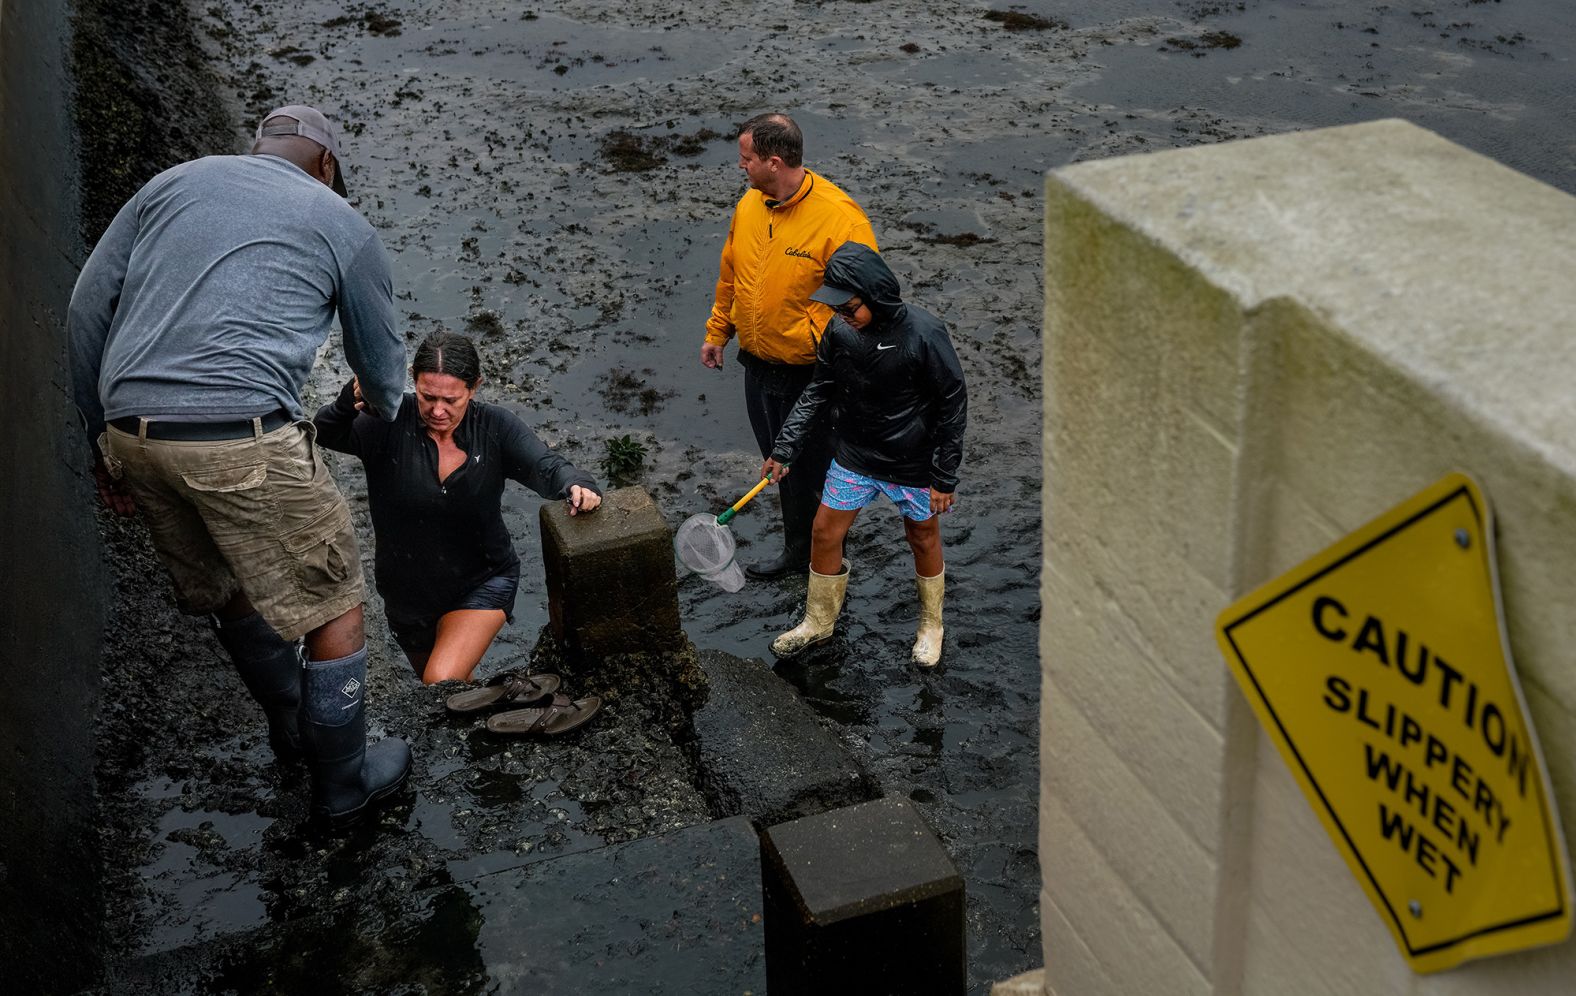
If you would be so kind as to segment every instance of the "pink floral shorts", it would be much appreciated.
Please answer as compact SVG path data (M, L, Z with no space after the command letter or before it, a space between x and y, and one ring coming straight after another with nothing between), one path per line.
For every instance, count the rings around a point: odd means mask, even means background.
M878 493L885 495L897 505L904 518L914 521L925 521L932 516L929 488L904 486L879 480L847 469L834 460L829 467L821 502L836 510L859 510L869 504Z

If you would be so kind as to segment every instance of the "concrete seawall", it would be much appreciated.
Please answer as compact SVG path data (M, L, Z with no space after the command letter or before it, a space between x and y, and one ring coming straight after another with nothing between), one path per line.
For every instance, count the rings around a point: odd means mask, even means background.
M76 144L71 116L70 27L65 5L0 0L0 129L11 138L0 149L0 368L7 372L15 419L0 437L0 462L7 482L0 490L0 547L9 573L0 602L0 656L7 668L6 692L0 700L0 955L13 990L73 989L93 981L101 919L100 866L95 845L94 718L100 702L98 671L105 614L104 579L85 472L86 451L69 398L63 331L64 309L83 253L79 232Z
M1576 687L1568 661L1576 624L1568 608L1576 554L1576 427L1569 389L1576 200L1405 122L1382 122L1059 169L1047 183L1046 452L1041 834L1046 986L1058 994L1566 993L1576 952L1570 941L1424 976L1412 972L1232 681L1213 637L1214 619L1228 604L1451 471L1463 470L1481 482L1497 514L1498 561L1510 644L1568 836L1576 821Z
M158 575L140 531L99 516L88 472L88 448L71 401L64 332L65 308L78 270L91 244L122 202L155 172L174 162L235 144L182 4L82 0L69 4L0 0L0 124L11 139L0 150L0 367L9 375L13 421L1 437L0 551L10 575L0 590L0 658L8 669L5 695L0 696L0 965L11 992L73 991L96 981L106 949L101 791L118 791L121 757L106 757L99 745L137 743L117 730L131 722L128 696L158 694L158 689L105 682L131 658L150 658L140 634L167 628L174 615L161 589L143 582ZM155 69L139 53L149 46L163 53Z

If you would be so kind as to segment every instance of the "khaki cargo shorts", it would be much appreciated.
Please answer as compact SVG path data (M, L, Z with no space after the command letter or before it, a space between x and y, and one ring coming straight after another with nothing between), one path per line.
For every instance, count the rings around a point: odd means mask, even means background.
M109 427L99 441L110 475L127 483L160 558L171 573L182 609L193 614L213 613L242 590L263 618L284 638L292 641L363 603L364 583L358 548L347 508L315 446L315 426L302 420L265 432L244 439L194 442L150 439Z

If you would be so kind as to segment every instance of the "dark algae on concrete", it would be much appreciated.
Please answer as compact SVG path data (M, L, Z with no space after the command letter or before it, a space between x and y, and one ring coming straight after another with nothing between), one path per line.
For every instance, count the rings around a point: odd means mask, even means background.
M219 97L219 79L197 41L192 13L185 4L153 0L76 0L71 64L76 88L74 104L83 178L82 226L85 240L91 247L119 209L146 180L171 165L204 155L237 151L241 148L228 109Z
M10 469L0 508L0 546L11 575L3 590L0 655L13 666L3 709L4 842L0 849L0 972L10 992L72 991L91 983L114 952L118 928L106 909L124 910L129 854L119 844L147 838L148 821L124 807L117 791L145 756L138 746L149 730L121 722L149 692L129 677L141 664L169 662L168 627L174 615L142 581L158 575L142 537L95 512L86 475L87 449L69 400L63 319L76 268L124 198L155 172L190 155L233 147L228 117L216 101L210 64L195 42L185 6L84 0L71 4L42 4L0 1L0 102L7 141L0 170L4 222L0 224L0 305L4 366L19 373L16 402L29 410L29 430L7 433L0 452Z
M61 315L83 252L78 230L78 182L68 101L70 25L65 11L51 5L0 2L0 128L9 138L0 148L0 368L12 372L10 402L28 415L0 437L0 464L8 469L0 494L0 557L7 574L0 586L0 659L8 665L5 693L0 699L0 973L8 987L27 992L47 984L74 988L93 981L102 952L102 868L94 835L99 816L94 776L97 748L92 725L100 700L97 677L105 599L96 532L82 473L85 447L68 433L74 419L66 393Z
M728 213L741 190L731 129L754 112L786 108L805 126L808 163L860 199L908 296L947 320L970 382L972 409L959 507L948 519L948 635L943 670L920 676L906 664L914 591L896 513L874 506L850 535L851 593L837 637L813 655L780 668L864 792L910 799L938 834L965 881L970 992L1041 963L1036 849L1042 172L1072 161L1402 115L1569 191L1576 188L1567 148L1572 27L1558 0L1499 5L1450 0L1427 12L1376 6L1335 17L1321 4L1034 0L1012 6L905 1L791 4L775 21L734 0L572 0L540 8L471 0L136 3L78 0L78 114L83 131L83 229L91 239L141 180L181 158L240 149L260 113L289 99L320 103L341 122L353 197L392 250L403 323L412 343L436 327L471 328L482 342L488 400L509 405L579 466L595 467L616 439L644 449L628 471L655 496L670 524L732 503L759 470L732 355L720 374L696 362ZM110 992L269 991L311 980L331 992L503 992L569 976L499 939L569 923L613 931L592 948L614 966L650 965L649 992L680 985L684 967L652 938L677 937L693 951L758 951L759 898L721 886L751 872L706 865L698 855L736 851L685 834L741 834L726 817L751 794L707 779L703 680L675 689L633 659L585 673L552 656L533 496L511 489L504 509L526 564L516 611L483 671L537 661L609 700L592 725L557 742L500 740L444 714L441 689L415 684L370 602L369 726L412 741L413 791L359 834L330 840L304 832L305 786L298 772L271 767L258 714L201 624L176 615L137 525L99 520L111 574L99 766ZM803 582L751 586L734 595L686 575L677 588L686 632L701 650L756 658L803 604ZM745 560L775 542L772 509L757 506L732 523ZM336 465L371 564L364 484L351 462ZM660 853L689 855L630 891L606 883ZM709 920L676 918L670 897L686 882L705 891ZM333 348L313 376L319 399L338 389L349 371ZM715 991L755 986L749 965ZM587 912L617 908L613 925Z

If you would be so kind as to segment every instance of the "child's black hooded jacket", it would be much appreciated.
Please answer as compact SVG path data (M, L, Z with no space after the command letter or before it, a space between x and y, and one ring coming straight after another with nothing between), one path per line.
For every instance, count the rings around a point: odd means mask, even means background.
M827 262L823 282L857 292L875 318L863 332L834 315L818 343L816 372L779 433L771 457L790 466L826 402L832 402L837 462L849 469L883 481L951 493L956 489L966 419L967 395L961 366L942 322L927 311L900 301L898 281L878 254L866 246L850 242L837 249Z

